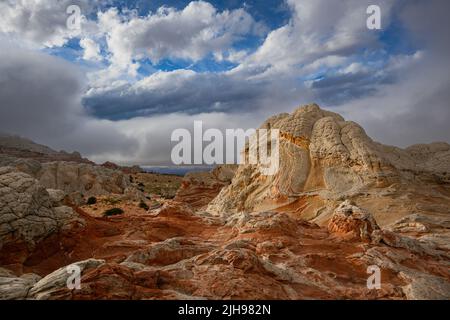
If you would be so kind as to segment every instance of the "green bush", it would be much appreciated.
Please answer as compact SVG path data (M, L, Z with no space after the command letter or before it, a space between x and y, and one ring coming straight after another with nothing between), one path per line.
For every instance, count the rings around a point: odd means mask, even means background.
M92 205L97 203L97 201L96 197L89 197L87 200L86 204L88 205Z
M111 208L113 209L109 209L105 211L104 210L103 216L107 217L111 216L120 215L124 213L124 211L120 208Z
M143 201L142 201L139 203L139 207L146 210L147 211L149 210L149 206Z

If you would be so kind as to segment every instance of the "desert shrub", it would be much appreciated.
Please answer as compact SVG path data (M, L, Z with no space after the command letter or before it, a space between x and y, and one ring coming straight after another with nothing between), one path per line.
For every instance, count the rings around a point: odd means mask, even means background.
M140 183L137 184L138 188L138 190L140 190L142 192L146 191L145 190L145 185L144 184L140 182Z
M139 203L139 207L146 210L147 211L149 210L149 206L143 201L142 201Z
M111 216L120 215L124 213L124 211L120 208L111 208L113 209L109 209L105 211L104 210L103 216L107 217Z
M104 201L106 204L111 205L115 205L121 202L121 200L116 198L112 198L108 197L110 198L105 198Z
M152 201L151 206L152 211L154 209L155 209L159 208L163 205L157 201Z
M88 205L92 205L97 203L97 201L96 197L92 197L94 196L90 197L87 199L87 200L86 204Z

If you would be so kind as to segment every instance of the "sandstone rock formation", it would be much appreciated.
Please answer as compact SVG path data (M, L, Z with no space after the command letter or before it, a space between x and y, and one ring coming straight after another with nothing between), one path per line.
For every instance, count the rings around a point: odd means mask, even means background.
M70 154L64 151L58 152L45 146L34 143L30 140L19 137L6 135L0 135L0 167L5 166L13 167L34 177L47 189L63 190L67 195L78 193L83 196L103 195L111 193L123 194L127 188L131 188L129 173L138 172L143 171L138 167L121 167L109 162L99 166L89 160L82 158L80 154L76 152ZM72 195L73 199L77 195Z
M328 225L329 232L332 233L349 238L357 238L361 240L366 240L370 241L372 233L380 228L371 214L364 210L353 205L347 200L339 205L336 209Z
M406 202L403 200L390 202L394 196L411 197L419 206L426 195L424 184L428 187L441 204L448 207L450 203L448 199L448 188L439 188L448 182L450 171L450 145L446 143L436 143L428 145L418 145L403 149L383 145L372 140L358 124L345 120L338 114L320 109L317 105L313 104L298 109L291 114L281 114L268 119L260 128L280 130L280 168L274 176L262 176L257 165L240 165L230 185L222 189L220 193L209 205L207 210L215 214L228 214L241 211L292 210L306 219L317 219L319 223L325 225L332 214L332 210L341 200L352 199L370 210L383 226L391 220L385 222L379 208ZM408 208L401 208L395 218L398 219L411 213ZM300 204L305 202L315 203L302 208ZM411 196L420 192L420 197Z
M67 281L70 275L72 274L68 268L69 266L65 266L42 278L35 274L25 274L19 277L10 271L9 270L0 268L0 299L7 300L29 299L44 300L49 298L61 290L67 287ZM82 274L88 270L103 264L103 260L88 259L88 260L78 262L71 264L70 267L77 266Z
M16 288L0 285L0 295L21 297L27 288L27 298L32 299L306 299L446 299L450 299L448 257L443 250L415 250L401 243L418 243L413 239L394 241L378 241L375 234L371 243L357 237L343 238L316 225L290 217L288 214L276 212L238 213L227 218L210 216L206 213L193 211L185 204L172 201L150 214L134 212L108 220L86 218L87 225L81 237L85 242L79 241L70 248L73 256L80 260L68 263L61 260L62 252L56 257L39 261L32 270L45 278L33 276L32 281L24 282L14 275L5 276L3 283L17 282ZM68 275L65 268L69 263L82 266L81 289L70 289L65 285ZM367 268L373 265L380 266L382 277L381 289L368 289L366 285L368 275ZM60 258L60 268L46 276L39 271L49 269L45 266L54 263Z
M41 278L40 276L33 274L24 274L18 278L15 274L8 270L0 267L0 300L14 300L23 299L27 298L29 291L34 284L38 282Z
M187 175L174 200L158 197L139 198L143 193L124 201L134 188L121 171L87 164L58 162L42 163L31 159L13 160L12 167L0 167L0 239L4 245L0 250L0 299L450 299L450 146L445 143L418 145L403 149L382 145L370 139L361 127L315 105L297 109L293 114L283 114L270 118L262 127L281 130L280 169L274 176L262 176L257 165L221 166L209 173ZM68 193L73 191L88 194L104 194L96 205L64 207ZM67 267L75 263L82 270L81 289L67 288ZM381 289L368 288L367 281L373 266L381 271ZM102 215L103 210L117 206L123 209L123 214L109 217ZM156 206L143 208L139 200L158 202ZM3 156L0 165L10 164L11 160Z
M120 171L108 169L100 166L95 166L87 164L82 164L66 162L52 162L42 164L41 169L34 175L39 182L47 188L63 190L68 193L79 192L86 196L97 195L103 195L111 193L122 194L130 184L129 177Z
M48 299L57 292L62 289L67 288L67 281L69 277L72 273L68 271L67 265L55 271L43 278L38 281L31 286L26 298L32 299L43 300ZM79 268L81 275L88 270L99 266L104 264L105 260L88 259L88 260L77 262L72 264L71 266L75 266Z
M182 184L177 193L175 199L176 200L188 203L195 208L202 208L209 204L219 193L223 187L229 185L235 173L237 166L233 165L222 165L216 167L210 172L199 172L187 173L184 177Z
M0 170L0 203L2 204L0 210L0 247L11 242L22 241L31 247L52 233L69 228L74 224L83 224L83 220L70 208L65 206L53 206L55 205L46 189L30 176L7 167L2 167Z
M74 193L78 193L83 197L111 194L109 193L123 194L127 188L131 188L130 176L119 170L115 170L87 163L58 161L41 163L35 160L29 159L22 159L7 157L3 156L0 166L7 166L16 168L18 170L30 175L39 181L39 183L48 189L63 190L68 196ZM76 198L76 195L71 196Z

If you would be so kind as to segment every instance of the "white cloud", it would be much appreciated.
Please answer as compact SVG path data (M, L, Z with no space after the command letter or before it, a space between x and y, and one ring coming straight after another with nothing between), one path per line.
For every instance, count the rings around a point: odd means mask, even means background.
M95 8L95 4L87 0L15 0L13 1L0 1L0 8L1 15L0 24L0 32L15 38L19 37L21 41L26 42L31 46L40 47L58 47L62 46L70 39L95 28L94 23L86 21L85 16L89 14ZM66 11L70 5L78 5L81 10L82 28L78 30L69 29L67 26L67 20L69 16Z
M227 61L234 63L242 63L247 56L249 55L248 51L244 50L239 50L229 49L231 50L220 52L216 52L214 53L214 57L218 62Z
M289 23L269 33L264 42L255 53L249 56L234 72L244 73L253 78L269 78L281 74L292 74L301 75L307 72L315 72L314 68L324 66L317 62L322 61L327 67L327 62L335 62L339 60L347 59L360 50L378 47L378 33L366 29L366 8L370 4L370 0L354 0L340 1L318 0L288 0L287 2L292 11L292 17ZM382 9L384 26L388 25L393 2L388 0L377 1Z
M96 42L91 39L87 38L84 38L80 40L80 45L84 50L83 59L90 61L101 61L103 58L100 53L100 46Z
M260 32L262 29L244 9L238 9L220 12L210 3L202 1L195 1L190 3L181 11L173 8L163 7L156 12L143 17L132 14L128 16L121 16L115 8L99 14L99 25L101 30L107 34L107 42L112 64L126 69L133 63L133 59L150 58L154 63L166 58L176 58L197 61L212 53L220 53L224 50L228 50L231 45L245 35Z
M382 142L402 146L406 146L416 143L429 143L435 141L445 141L450 142L450 85L448 57L450 53L450 40L445 31L450 29L450 21L446 14L450 9L450 1L431 0L426 2L414 2L404 6L400 12L401 21L410 33L409 34L417 43L426 44L422 50L410 55L401 55L391 58L385 69L396 72L397 76L396 81L380 86L376 94L351 101L338 108L337 112L342 112L345 116L360 123L372 137ZM427 19L422 18L427 15Z

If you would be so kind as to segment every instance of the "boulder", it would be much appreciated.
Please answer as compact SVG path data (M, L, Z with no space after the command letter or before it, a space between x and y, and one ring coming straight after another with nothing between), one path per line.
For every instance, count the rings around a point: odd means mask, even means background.
M60 190L52 189L47 189L47 191L49 195L52 206L59 206L63 205L64 201L64 200L67 195L64 191Z
M60 206L60 203L50 196L46 189L31 176L10 167L0 167L0 251L3 245L12 242L24 242L29 247L33 247L36 243L52 234L76 225L84 224L84 220L77 215L70 207Z
M109 169L104 167L81 163L69 162L51 162L47 163L43 163L41 169L36 173L35 178L45 187L51 189L58 189L70 194L74 192L80 192L84 197L91 196L106 195L110 193L123 194L125 190L130 185L129 176L120 171Z
M13 273L6 269L0 268L0 300L13 300L24 299L26 298L31 287L41 279L41 277L35 274L25 274L19 277L18 277Z
M372 215L368 212L356 206L347 200L343 202L336 208L328 225L328 231L333 234L347 238L370 241L371 239L372 232L380 229Z

